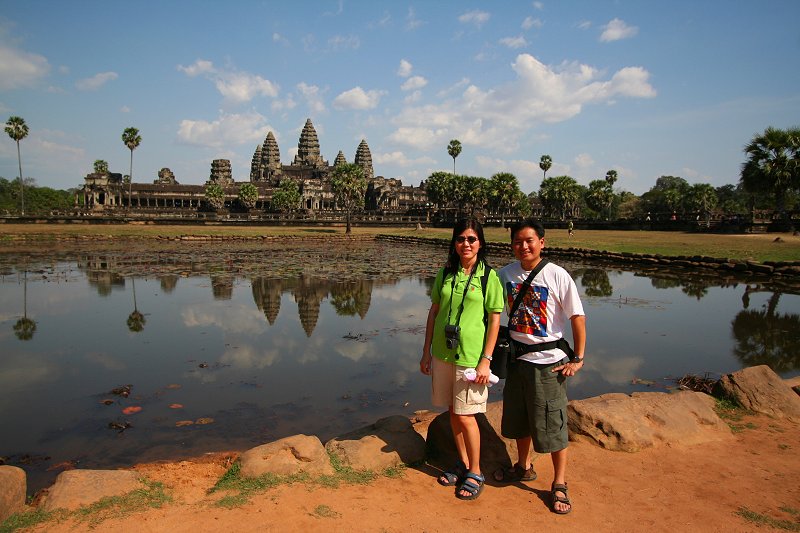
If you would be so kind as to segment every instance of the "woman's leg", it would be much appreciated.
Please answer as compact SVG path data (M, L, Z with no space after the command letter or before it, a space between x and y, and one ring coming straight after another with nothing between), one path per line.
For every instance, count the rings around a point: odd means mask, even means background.
M474 415L456 415L451 413L451 424L453 429L456 445L463 462L467 467L468 471L481 476L480 461L480 430L476 419ZM462 490L460 493L463 496L469 496L468 492Z

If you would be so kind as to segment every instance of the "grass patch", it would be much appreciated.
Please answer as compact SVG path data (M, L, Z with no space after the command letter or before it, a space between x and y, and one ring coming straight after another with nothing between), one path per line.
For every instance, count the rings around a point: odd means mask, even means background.
M795 517L795 521L780 519L776 519L766 515L752 511L746 508L742 507L735 513L739 516L743 518L747 521L759 527L769 527L783 530L796 532L800 531L800 522L797 521L797 515L798 511L794 509L781 508L781 510L790 514Z
M59 510L49 512L39 509L13 515L0 525L0 532L5 533L36 526L47 522L73 519L86 524L91 528L110 518L118 518L123 517L152 508L160 508L164 504L172 501L171 496L165 492L163 484L143 479L139 481L145 486L121 496L106 497L90 505L81 507L75 511Z
M734 433L737 433L749 429L755 429L759 427L751 422L741 424L743 417L749 415L753 415L752 411L745 409L734 400L730 398L715 398L715 410L719 417L726 422Z
M343 484L354 484L363 485L368 484L381 475L391 478L398 478L403 476L406 466L402 465L385 469L380 475L370 470L357 470L343 463L338 455L329 453L329 458L334 470L334 475L321 475L315 478L306 473L286 476L281 476L273 474L266 474L257 478L246 478L241 475L241 462L235 462L208 492L210 494L215 492L226 491L230 492L215 503L216 506L230 508L237 507L247 503L252 495L264 492L281 484L304 483L329 488L336 488Z
M318 505L313 512L313 516L320 518L336 518L341 516L327 505Z

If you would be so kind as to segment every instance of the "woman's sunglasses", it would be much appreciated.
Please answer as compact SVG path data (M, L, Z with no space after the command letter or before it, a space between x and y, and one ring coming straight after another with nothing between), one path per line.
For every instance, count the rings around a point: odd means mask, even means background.
M456 243L462 244L466 241L470 243L471 244L473 244L479 240L478 237L474 236L462 236L460 235L455 238Z

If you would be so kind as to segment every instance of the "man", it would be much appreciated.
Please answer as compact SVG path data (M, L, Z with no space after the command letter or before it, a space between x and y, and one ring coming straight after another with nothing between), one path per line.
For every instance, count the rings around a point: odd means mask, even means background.
M586 334L583 307L574 281L566 270L548 262L534 277L509 321L510 335L516 347L517 362L510 367L504 390L504 402L501 429L503 436L517 440L518 462L512 469L498 471L494 477L499 481L534 480L536 475L529 463L529 454L531 443L538 454L550 453L554 469L554 477L551 487L552 511L564 515L572 510L567 491L566 473L568 444L566 378L574 375L582 369ZM541 252L545 245L545 231L541 223L533 219L527 219L513 225L511 229L512 248L517 261L506 266L499 273L506 297L506 314L509 310L529 275L542 261ZM568 358L569 347L557 348L551 346L564 337L567 322L571 325L573 345L572 359Z

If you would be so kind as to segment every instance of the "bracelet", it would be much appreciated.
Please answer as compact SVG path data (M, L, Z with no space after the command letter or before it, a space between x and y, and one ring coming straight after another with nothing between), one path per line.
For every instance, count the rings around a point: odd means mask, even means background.
M493 359L491 355L487 355L483 354L479 357L482 358L484 358L490 361L494 360Z
M577 356L575 357L568 362L572 363L579 363L583 362L584 358L583 356Z

